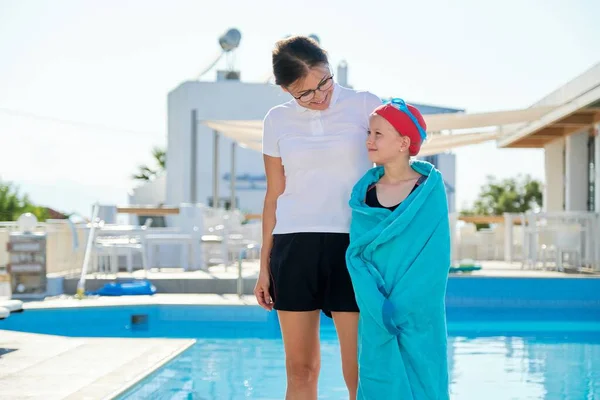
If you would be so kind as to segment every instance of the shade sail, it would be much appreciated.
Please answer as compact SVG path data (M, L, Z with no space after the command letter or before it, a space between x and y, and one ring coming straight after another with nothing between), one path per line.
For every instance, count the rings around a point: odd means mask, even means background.
M427 141L422 148L421 154L425 155L443 152L453 148L485 142L499 138L501 126L532 121L551 111L554 107L538 107L524 109L478 113L449 113L424 115L430 134ZM258 151L261 151L262 133L262 120L205 120L201 123L236 141L242 146ZM454 130L473 130L467 133L440 134L436 132ZM498 127L494 130L490 130L489 127Z
M502 111L479 113L452 113L424 115L428 131L456 130L461 129L469 129L494 126L500 126L532 121L537 119L551 111L555 107L540 107L536 108L532 108Z

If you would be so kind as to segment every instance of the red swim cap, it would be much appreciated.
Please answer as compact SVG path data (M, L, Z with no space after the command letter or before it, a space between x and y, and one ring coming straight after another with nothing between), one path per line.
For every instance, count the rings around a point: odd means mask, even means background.
M426 124L424 118L417 108L409 104L405 104L403 100L399 99L393 99L392 101L376 108L373 113L385 118L398 132L402 136L406 136L410 138L410 142L409 152L410 156L415 156L419 153L421 145L426 137ZM412 114L412 118L408 113Z

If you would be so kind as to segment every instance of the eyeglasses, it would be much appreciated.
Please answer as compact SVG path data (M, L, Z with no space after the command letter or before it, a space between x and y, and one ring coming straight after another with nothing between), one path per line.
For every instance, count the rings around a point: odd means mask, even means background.
M299 97L293 96L296 100L303 102L309 102L314 98L316 91L324 91L328 90L332 87L333 83L333 74L332 74L318 85L316 89L312 89L305 92Z
M403 99L397 98L392 98L389 103L395 108L407 114L417 128L420 135L422 141L425 141L427 136L426 131L423 129L409 109Z

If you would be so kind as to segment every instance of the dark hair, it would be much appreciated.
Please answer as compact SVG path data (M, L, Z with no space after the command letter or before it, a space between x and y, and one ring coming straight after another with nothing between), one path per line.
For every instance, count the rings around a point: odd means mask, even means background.
M320 64L328 64L327 52L313 39L305 36L294 36L278 41L272 53L272 58L273 72L276 84L285 87L302 78L308 74L308 70Z

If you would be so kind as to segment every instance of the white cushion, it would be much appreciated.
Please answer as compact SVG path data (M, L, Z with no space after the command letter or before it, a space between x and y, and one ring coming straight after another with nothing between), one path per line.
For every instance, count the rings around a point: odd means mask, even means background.
M13 312L20 311L23 309L23 302L20 300L0 299L0 308L4 308L9 310L9 312Z

